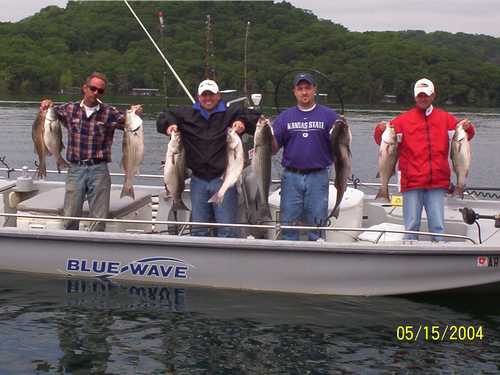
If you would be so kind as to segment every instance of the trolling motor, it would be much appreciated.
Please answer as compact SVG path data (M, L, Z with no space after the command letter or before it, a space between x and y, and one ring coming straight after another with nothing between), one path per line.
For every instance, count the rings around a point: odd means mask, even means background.
M495 220L495 228L500 228L500 214L494 215L483 215L477 214L474 210L470 208L465 207L463 208L458 210L461 212L463 220L466 224L471 225L477 222L478 219L488 219Z
M475 223L477 225L478 229L479 243L482 243L481 232L481 228L479 224L478 219L486 219L495 220L495 228L500 228L500 214L494 215L483 215L477 214L474 210L470 208L465 207L458 210L461 212L463 220L466 224L471 225Z

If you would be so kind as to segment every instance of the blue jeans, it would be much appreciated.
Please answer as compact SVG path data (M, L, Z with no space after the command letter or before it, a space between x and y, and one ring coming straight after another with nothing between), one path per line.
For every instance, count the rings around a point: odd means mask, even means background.
M444 233L444 198L446 191L445 189L414 189L403 193L403 211L405 227L405 230L419 231L421 222L422 208L425 207L428 223L428 231L436 233ZM414 240L418 239L418 236L414 234L406 234L403 238L410 240ZM438 236L432 236L430 240L437 241L443 240Z
M281 223L285 225L296 225L300 222L304 222L305 225L316 226L321 226L325 225L328 212L329 170L326 168L323 170L306 174L301 174L289 171L284 169L281 182L281 194L280 207ZM299 240L299 231L292 229L286 229L282 231L282 239L287 240ZM308 240L314 241L321 237L320 231L308 231Z
M224 223L237 223L238 217L238 196L236 186L233 186L226 191L222 204L208 203L208 201L219 189L224 181L220 178L215 178L208 181L197 177L193 175L191 179L191 184L192 222L209 222ZM237 228L219 227L214 230L218 237L238 237L239 231ZM210 229L196 226L192 228L192 235L197 236L209 236Z
M89 216L99 218L107 218L109 213L111 180L106 162L90 166L81 166L71 163L68 172L66 183L64 203L64 215L80 217L82 216L83 203L87 198L89 206ZM65 229L78 230L80 221L72 220L65 221ZM105 227L105 223L101 222L93 222L90 226L96 231L103 231Z

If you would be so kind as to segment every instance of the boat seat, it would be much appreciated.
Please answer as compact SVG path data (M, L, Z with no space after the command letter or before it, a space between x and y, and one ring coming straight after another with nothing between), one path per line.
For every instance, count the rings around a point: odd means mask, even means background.
M45 214L57 216L64 216L64 204L65 188L61 187L44 192L24 201L20 202L16 207L18 211L35 214ZM144 190L139 189L135 189L135 200L129 197L120 198L121 188L111 188L110 199L110 207L109 218L119 218L148 204L151 202L151 194ZM83 217L89 216L89 211L88 202L85 200L83 208Z
M380 230L382 232L375 232L367 231L363 232L358 236L358 240L362 241L366 241L374 243L397 242L402 241L404 237L404 233L383 232L386 230L391 230L404 231L404 225L397 224L385 222L376 225L370 226L368 229Z
M5 181L0 180L0 193L7 190L12 188L15 187L16 183L14 182L5 180Z

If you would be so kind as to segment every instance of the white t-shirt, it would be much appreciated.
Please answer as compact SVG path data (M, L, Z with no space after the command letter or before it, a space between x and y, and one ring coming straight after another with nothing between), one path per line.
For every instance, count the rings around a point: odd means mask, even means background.
M85 110L87 118L88 118L95 112L99 111L100 107L100 106L98 103L96 106L92 107L86 106L88 105L83 104L83 106Z

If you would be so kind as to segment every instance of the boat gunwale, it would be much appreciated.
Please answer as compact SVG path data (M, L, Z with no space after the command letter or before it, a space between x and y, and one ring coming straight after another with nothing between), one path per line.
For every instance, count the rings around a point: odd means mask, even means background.
M445 238L450 238L461 239L465 241L470 241L473 245L477 245L476 241L467 236L443 233L437 233L421 231L413 231L390 229L377 229L358 227L304 226L288 225L284 225L278 222L273 225L265 224L238 224L222 223L194 222L159 220L145 220L106 218L78 217L69 216L47 215L19 214L0 212L0 216L8 217L59 220L73 220L93 222L130 223L144 225L168 225L187 226L210 227L214 228L223 227L265 229L279 231L283 229L310 230L317 230L337 232L366 232L379 233L379 237L374 244L378 244L381 237L386 233L409 234L432 236L439 236ZM150 234L145 232L143 234ZM270 241L277 241L275 239Z
M432 256L461 255L467 256L474 255L480 256L495 255L500 255L500 247L493 245L472 245L457 243L433 243L425 241L416 241L406 244L401 243L377 244L366 241L352 243L330 242L290 241L281 240L234 238L198 237L157 234L110 232L92 232L93 236L89 237L88 232L60 230L28 230L13 228L0 228L0 238L44 239L49 240L87 242L93 243L140 244L155 246L189 247L200 249L207 248L225 251L243 250L265 252L270 251L347 254L386 255L428 255Z

